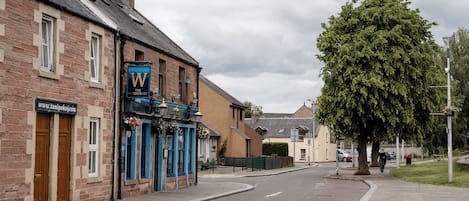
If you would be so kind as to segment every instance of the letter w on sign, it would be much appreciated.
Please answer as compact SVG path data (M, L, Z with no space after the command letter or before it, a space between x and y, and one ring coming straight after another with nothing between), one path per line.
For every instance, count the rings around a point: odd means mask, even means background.
M151 67L149 66L128 66L127 77L127 81L126 94L127 98L148 98L150 94L150 81Z

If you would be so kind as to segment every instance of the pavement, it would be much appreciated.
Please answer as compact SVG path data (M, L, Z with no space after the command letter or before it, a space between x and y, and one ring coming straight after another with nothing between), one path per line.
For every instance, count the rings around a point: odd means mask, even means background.
M362 197L359 201L469 201L469 189L465 188L451 187L423 184L413 183L402 181L390 175L389 172L390 168L397 168L394 162L385 167L384 173L380 173L379 167L370 167L371 175L353 175L357 168L341 168L339 171L339 176L335 175L335 170L331 171L331 175L326 177L332 179L340 179L355 180L364 182L371 188ZM427 161L413 162L413 164L429 162L433 160ZM401 164L402 167L405 164Z
M330 175L325 178L334 179L354 180L365 183L371 188L362 197L359 201L469 201L469 189L465 188L450 187L404 182L389 175L389 168L396 168L394 164L390 163L386 168L384 173L380 173L378 168L370 168L371 175L361 175L359 176L353 175L356 169L351 167L339 168L339 175L336 175L335 168L330 172ZM255 187L247 184L230 182L200 182L196 185L188 188L171 191L153 193L124 199L128 201L148 201L153 200L176 201L186 201L190 200L195 201L211 200L222 197L255 189ZM225 178L248 177L257 177L274 175L301 170L308 168L313 168L319 164L311 164L311 166L301 163L293 167L271 170L252 171L251 169L246 169L220 166L212 170L199 171L199 178Z

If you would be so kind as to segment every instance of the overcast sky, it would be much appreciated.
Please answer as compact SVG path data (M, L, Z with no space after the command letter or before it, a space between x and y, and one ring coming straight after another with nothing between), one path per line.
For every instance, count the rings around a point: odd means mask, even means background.
M296 111L303 103L310 104L307 100L318 97L323 83L318 75L323 64L316 59L318 52L316 45L316 39L323 30L320 26L321 22L326 22L329 16L336 15L346 0L235 0L135 0L137 9L180 46L198 61L203 69L202 74L242 102L249 101L254 104L262 106L264 112L280 112L291 113ZM469 1L459 0L434 1L430 0L414 0L411 7L420 9L421 14L425 19L438 23L432 30L437 43L442 44L442 36L449 36L459 28L469 26Z

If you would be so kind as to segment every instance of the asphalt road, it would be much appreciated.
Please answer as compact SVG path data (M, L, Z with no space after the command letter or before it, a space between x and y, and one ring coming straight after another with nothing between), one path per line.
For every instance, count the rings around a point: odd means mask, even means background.
M258 201L262 200L277 201L358 201L368 191L369 187L362 182L357 181L326 179L322 177L334 173L335 168L335 164L330 163L328 164L322 164L317 167L307 169L278 175L261 177L226 178L206 179L206 181L214 180L219 181L226 181L244 183L255 186L254 190L217 199L219 201ZM341 163L341 165L350 165L350 163Z

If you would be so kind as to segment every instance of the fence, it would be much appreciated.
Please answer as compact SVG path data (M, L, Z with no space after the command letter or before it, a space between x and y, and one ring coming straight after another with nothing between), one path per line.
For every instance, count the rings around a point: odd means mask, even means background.
M243 157L225 157L224 160L224 166L242 167L256 169L273 169L286 167L294 165L293 164L293 158L291 157L251 157L247 158Z

